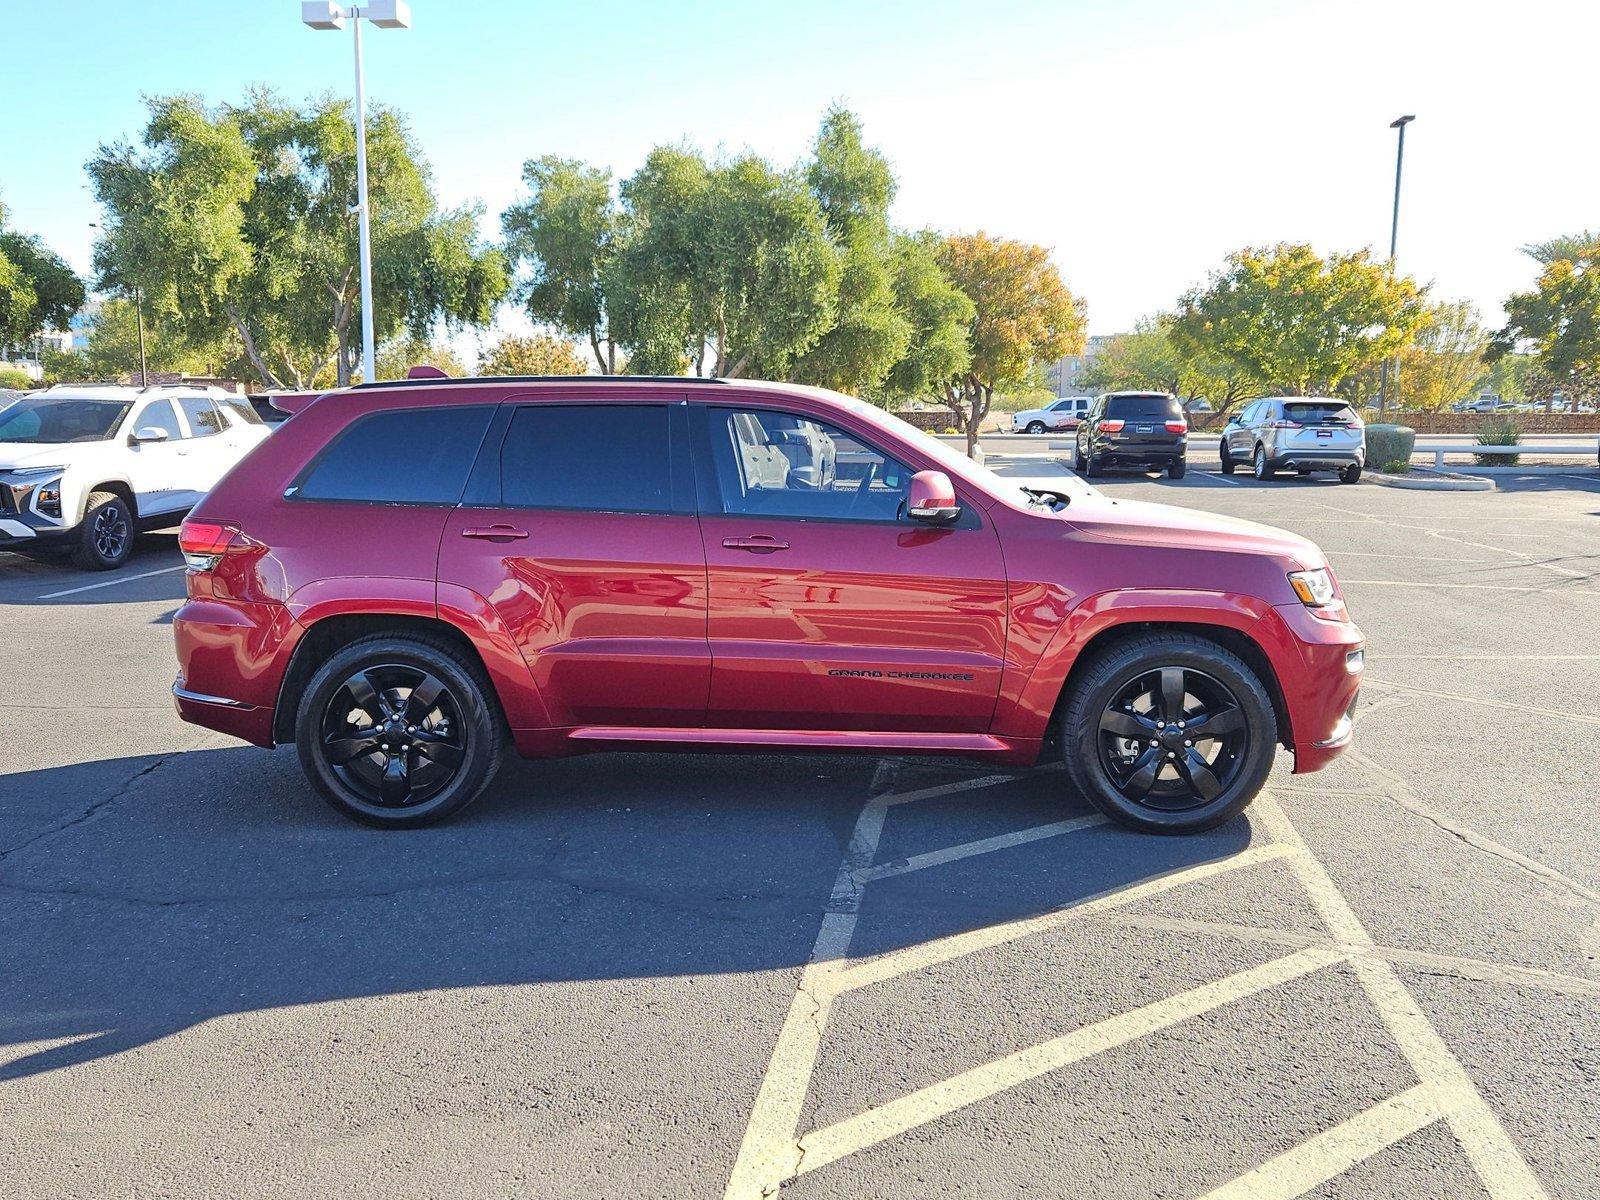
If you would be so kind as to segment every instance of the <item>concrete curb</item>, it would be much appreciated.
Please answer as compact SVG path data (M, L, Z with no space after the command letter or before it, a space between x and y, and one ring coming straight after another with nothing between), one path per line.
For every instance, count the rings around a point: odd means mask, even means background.
M1443 491L1467 491L1480 492L1498 490L1493 478L1481 477L1475 478L1461 477L1419 476L1386 474L1369 470L1363 474L1362 479L1380 486L1414 490Z
M1464 465L1454 468L1458 474L1473 476L1520 475L1549 475L1556 476L1580 474L1587 472L1595 472L1595 479L1600 482L1600 473L1593 464L1585 462L1575 466L1544 464L1512 465Z

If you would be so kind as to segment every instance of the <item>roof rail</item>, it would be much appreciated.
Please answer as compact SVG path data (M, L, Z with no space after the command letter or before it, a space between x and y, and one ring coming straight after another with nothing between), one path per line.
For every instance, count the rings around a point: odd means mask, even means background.
M356 384L353 390L381 389L426 386L466 385L484 383L542 383L629 384L633 383L702 384L719 384L727 381L716 377L636 375L515 375L511 376L474 376L387 380Z

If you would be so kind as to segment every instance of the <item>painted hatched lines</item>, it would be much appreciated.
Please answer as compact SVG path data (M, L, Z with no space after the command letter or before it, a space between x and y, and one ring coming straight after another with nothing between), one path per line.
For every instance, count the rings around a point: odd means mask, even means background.
M824 914L822 926L764 1076L725 1193L726 1200L749 1200L774 1194L785 1182L1059 1069L1339 963L1348 963L1420 1081L1414 1088L1374 1105L1211 1192L1204 1200L1265 1200L1298 1196L1438 1120L1446 1121L1493 1200L1547 1200L1545 1192L1463 1068L1446 1046L1272 796L1263 792L1255 804L1270 839L1226 858L1180 870L1040 915L940 938L853 964L846 961L867 883L1100 825L1098 816L1056 822L883 864L873 862L890 807L1005 782L1003 775L874 798L859 815ZM1330 935L1280 958L1051 1038L819 1129L802 1132L799 1127L833 1002L846 993L1036 934L1228 871L1283 858L1309 895Z

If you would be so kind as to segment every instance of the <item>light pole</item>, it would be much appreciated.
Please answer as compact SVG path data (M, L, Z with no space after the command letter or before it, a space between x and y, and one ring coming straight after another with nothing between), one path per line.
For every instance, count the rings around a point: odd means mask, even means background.
M1396 256L1399 206L1406 126L1415 119L1415 115L1404 115L1391 122L1390 128L1398 130L1398 140L1391 228L1391 237L1388 263L1391 277L1393 276ZM1380 383L1379 410L1380 418L1385 414L1391 361L1387 358L1382 365ZM1398 361L1395 365L1396 384L1398 388Z
M359 246L359 267L361 299L364 382L375 382L375 349L371 269L370 218L367 178L363 67L361 41L361 20L367 20L380 28L408 28L410 24L409 5L403 0L375 0L363 5L343 8L330 0L302 0L302 22L316 30L341 30L348 19L353 29L355 73L355 120L356 124Z
M136 308L136 317L140 371L140 387L148 387L148 377L146 361L146 354L145 331L142 316L142 300L139 288L135 284L133 291ZM94 229L101 229L100 225L95 222L90 222L88 227Z

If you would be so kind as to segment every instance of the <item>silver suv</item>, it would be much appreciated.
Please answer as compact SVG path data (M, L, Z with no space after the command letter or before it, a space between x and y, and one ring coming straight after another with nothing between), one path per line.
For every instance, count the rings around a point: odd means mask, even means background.
M1254 400L1237 413L1230 416L1221 433L1219 449L1221 472L1231 475L1240 464L1250 465L1257 480L1271 479L1278 470L1294 470L1303 476L1317 470L1336 470L1342 482L1353 483L1360 479L1366 456L1363 420L1344 400L1319 397L1274 397Z

